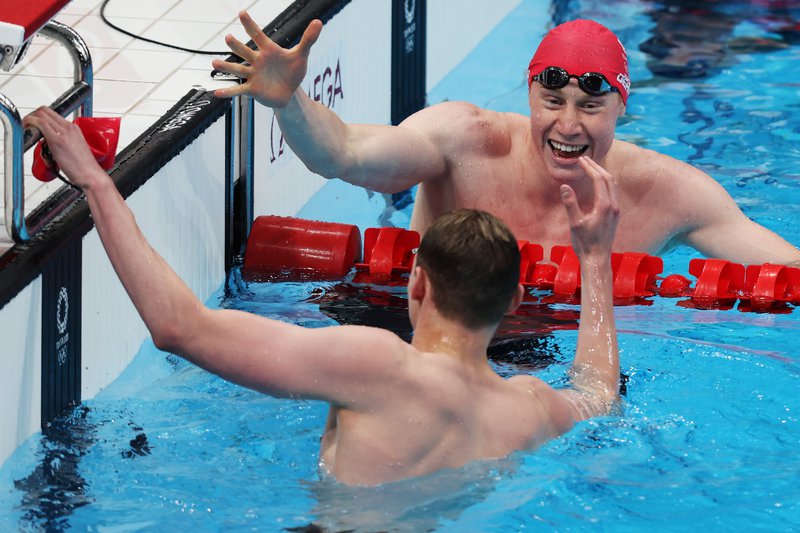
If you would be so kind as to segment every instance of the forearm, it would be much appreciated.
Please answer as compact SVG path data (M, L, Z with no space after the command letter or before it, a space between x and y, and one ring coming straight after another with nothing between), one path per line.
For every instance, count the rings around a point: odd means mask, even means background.
M602 385L609 397L616 400L619 384L619 356L613 306L613 282L609 255L602 257L581 258L581 307L577 349L573 365L573 382L581 388L596 389L596 385Z
M192 316L192 312L200 308L202 304L162 258L149 244L136 223L134 215L110 178L99 167L94 171L99 173L92 186L85 189L93 219L102 242L114 269L156 343L159 347L174 351L174 345L181 334L187 333L181 321Z
M334 112L323 105L310 99L301 88L297 88L286 106L273 109L284 139L295 153L310 170L327 178L336 178L347 174L353 164L348 157L348 126Z

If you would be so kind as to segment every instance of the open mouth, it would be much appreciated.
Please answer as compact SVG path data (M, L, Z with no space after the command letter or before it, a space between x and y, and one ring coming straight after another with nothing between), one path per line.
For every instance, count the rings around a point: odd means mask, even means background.
M564 158L576 158L583 154L588 149L588 145L574 145L557 142L552 140L547 140L550 146L557 156Z

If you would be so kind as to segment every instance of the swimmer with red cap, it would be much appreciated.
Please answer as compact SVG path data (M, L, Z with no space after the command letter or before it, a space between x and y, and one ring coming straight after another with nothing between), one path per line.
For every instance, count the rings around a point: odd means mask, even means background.
M586 92L593 95L599 95L614 91L620 94L622 101L626 105L630 89L627 53L618 38L605 26L590 20L577 20L560 25L545 36L530 62L528 69L528 86L537 81L549 89L558 89L564 87L572 77L578 80L579 86Z
M248 95L274 110L285 140L312 172L384 193L398 193L418 184L410 227L424 233L436 218L453 209L463 207L485 210L502 218L518 238L548 247L571 244L565 208L573 200L582 206L592 205L597 194L592 176L599 174L616 182L620 219L613 250L660 254L677 245L688 245L705 255L746 264L800 264L800 249L745 216L727 192L708 174L679 160L615 138L616 123L631 104L628 58L623 45L611 29L591 20L576 20L554 27L541 41L528 67L530 116L496 112L465 102L452 101L431 105L411 115L397 126L344 123L333 111L310 99L302 88L310 53L322 30L321 21L311 22L297 46L285 50L267 38L245 11L239 18L258 49L252 50L229 34L225 41L247 64L237 64L214 60L213 67L246 80L242 84L215 91L218 97Z

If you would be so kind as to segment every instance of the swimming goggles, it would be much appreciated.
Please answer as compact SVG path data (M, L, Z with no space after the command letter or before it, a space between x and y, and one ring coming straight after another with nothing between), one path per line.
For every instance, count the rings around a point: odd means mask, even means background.
M544 87L551 90L560 89L566 86L571 78L576 78L581 89L588 94L594 96L601 96L617 90L617 88L613 87L603 75L595 72L587 72L580 76L570 75L564 68L553 66L548 66L532 79L539 82Z

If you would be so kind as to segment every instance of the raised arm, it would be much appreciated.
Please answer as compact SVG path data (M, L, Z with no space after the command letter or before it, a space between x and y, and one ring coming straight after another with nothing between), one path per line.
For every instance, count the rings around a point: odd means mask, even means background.
M747 265L767 263L800 266L800 250L772 231L755 222L746 216L723 187L712 178L696 169L691 170L702 175L693 180L693 194L684 202L685 208L694 210L695 225L681 236L683 241L708 257L724 259Z
M767 263L780 264L797 264L800 260L800 250L772 231L748 218L721 184L701 170L667 155L642 150L636 160L635 172L649 177L653 197L658 198L658 205L652 206L652 216L669 220L676 230L672 241L688 245L708 257L728 260L747 265Z
M88 148L79 129L48 108L41 108L25 118L25 125L37 127L43 134L57 163L74 184L82 188L86 195L95 225L113 267L159 348L175 353L228 380L275 396L291 396L320 399L353 409L375 407L386 393L374 387L364 387L367 382L393 383L393 379L403 379L407 344L391 333L373 328L350 326L309 329L238 311L208 309L192 292L147 241L137 225L132 213L111 179L97 163Z
M613 284L610 255L619 215L619 209L616 185L612 176L601 166L589 158L581 157L580 164L594 184L594 202L592 210L586 214L580 210L575 192L567 185L561 185L562 200L566 208L571 232L572 245L579 258L581 270L581 306L577 348L572 367L572 383L575 388L558 391L572 404L574 418L581 419L606 413L618 398L619 382L619 357L613 307Z
M327 178L339 178L351 183L381 192L397 192L408 188L424 180L445 174L447 165L444 156L428 135L408 123L398 126L345 124L334 112L318 102L312 101L300 86L307 70L308 56L322 29L322 23L318 20L312 21L295 47L286 51L266 36L246 12L240 12L240 21L258 49L254 51L232 36L226 36L226 42L233 52L245 60L245 65L217 60L213 61L214 68L246 80L240 85L215 91L218 97L247 95L266 106L273 108L284 138L295 153L310 170Z

